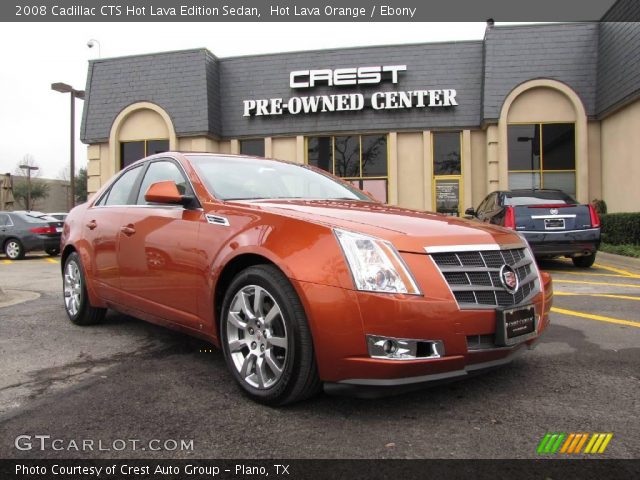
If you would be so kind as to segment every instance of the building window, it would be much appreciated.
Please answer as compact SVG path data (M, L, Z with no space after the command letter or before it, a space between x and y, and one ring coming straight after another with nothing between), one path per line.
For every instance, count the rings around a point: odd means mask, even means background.
M433 204L436 212L453 216L460 216L462 208L461 193L462 166L461 157L461 132L434 132L433 137L433 181L432 186Z
M572 196L576 194L575 141L575 125L571 123L552 123L540 124L508 125L508 153L509 189L528 188L542 188L559 189Z
M248 139L246 140L240 140L240 153L244 155L248 155L264 157L265 155L265 144L264 139Z
M448 175L461 175L461 155L460 132L438 132L434 134L434 164L433 171L435 176Z
M386 135L350 135L346 136L320 136L307 138L307 164L317 167L350 181L351 184L373 195L379 201L386 203L388 198L388 163L387 140Z
M120 143L120 155L121 163L120 168L122 169L128 166L134 162L147 156L168 151L169 149L169 141L165 139L156 139L152 140L128 141Z

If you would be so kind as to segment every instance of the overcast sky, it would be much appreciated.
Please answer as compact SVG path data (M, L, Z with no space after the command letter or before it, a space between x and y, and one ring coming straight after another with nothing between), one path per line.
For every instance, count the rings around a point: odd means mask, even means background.
M13 172L17 163L27 154L32 154L42 169L41 176L56 178L69 160L69 95L50 91L51 82L65 82L77 89L85 89L88 60L98 56L97 48L89 49L86 42L90 39L100 40L102 58L153 52L205 47L219 57L288 51L356 46L458 40L483 39L485 23L442 23L438 24L412 23L338 23L253 23L249 24L229 23L38 23L28 24L0 24L0 149L0 173ZM86 165L86 146L78 140L83 101L76 102L76 168Z

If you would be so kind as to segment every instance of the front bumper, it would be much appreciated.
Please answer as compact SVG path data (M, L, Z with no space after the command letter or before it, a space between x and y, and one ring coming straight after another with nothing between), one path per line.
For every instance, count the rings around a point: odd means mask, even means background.
M324 382L324 388L327 394L351 396L362 398L373 398L404 393L458 380L490 371L510 363L527 348L532 349L536 346L533 342L529 344L523 343L508 349L505 356L496 359L482 361L465 365L460 369L428 374L419 376L387 379L350 379L337 382ZM458 361L461 359L449 359ZM534 341L537 343L539 337Z
M599 228L592 229L552 232L535 232L519 231L527 240L533 251L535 256L539 257L550 256L576 256L595 253L599 247L601 239L601 233Z
M458 379L509 363L515 355L534 344L548 325L552 293L550 276L542 275L542 290L532 298L538 318L536 337L510 347L496 347L491 342L496 330L496 314L494 309L460 309L445 282L432 282L424 296L374 294L305 282L295 282L306 311L312 332L320 377L326 384L326 390L331 393L355 393L362 396L377 395L381 392L394 393L419 388L423 385ZM442 340L445 352L440 358L401 360L373 358L368 354L366 334L388 337L430 340Z

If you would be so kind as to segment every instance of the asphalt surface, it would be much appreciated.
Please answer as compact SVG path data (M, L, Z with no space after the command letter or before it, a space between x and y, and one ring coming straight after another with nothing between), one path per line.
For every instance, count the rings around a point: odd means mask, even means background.
M59 260L36 255L15 263L0 258L0 285L7 295L0 299L0 458L535 458L537 445L547 432L613 432L613 438L601 458L640 458L640 263L601 254L597 267L585 272L558 260L541 265L553 273L556 295L552 324L536 350L524 353L509 366L477 377L400 396L371 400L325 396L279 410L257 405L242 395L227 372L221 353L200 341L119 314L109 313L103 325L80 328L69 323L62 304ZM32 450L22 451L13 446L18 435L47 435L63 441L58 446L89 439L94 441L94 451L40 449L34 440ZM141 442L122 451L113 449L116 439L135 439ZM150 451L149 439L169 440L168 450ZM175 449L173 441L193 440L193 449ZM10 305L7 298L23 302Z

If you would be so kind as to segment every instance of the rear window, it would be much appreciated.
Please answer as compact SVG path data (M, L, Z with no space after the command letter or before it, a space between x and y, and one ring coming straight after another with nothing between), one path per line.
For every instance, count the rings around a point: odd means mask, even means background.
M16 213L14 214L22 220L28 223L47 223L47 221L32 213Z
M522 206L533 205L556 204L561 204L572 205L577 203L573 198L561 191L525 191L523 192L508 192L505 196L504 204L508 206Z

